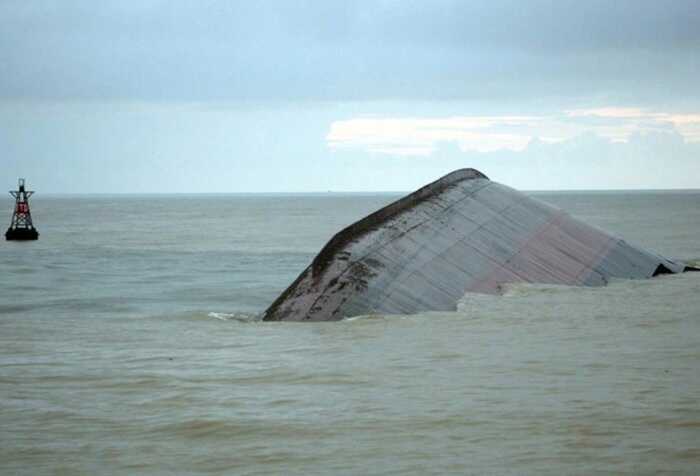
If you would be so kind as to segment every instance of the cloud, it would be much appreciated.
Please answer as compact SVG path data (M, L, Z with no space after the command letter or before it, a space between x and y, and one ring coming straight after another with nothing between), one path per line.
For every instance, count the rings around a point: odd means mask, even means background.
M199 2L124 0L54 2L43 0L8 0L0 3L0 99L192 101L246 100L484 100L509 103L529 100L595 98L624 102L697 103L698 49L700 45L700 8L694 0L658 2L632 0L546 1L531 0L524 9L521 0L404 2L393 0L324 1L278 0L247 2L204 0Z
M589 132L613 142L627 142L636 135L647 133L669 132L676 133L684 140L690 142L700 142L700 114L687 114L649 111L639 108L606 107L608 108L570 110L550 116L477 116L425 117L366 117L341 120L333 122L326 137L327 144L330 149L361 149L374 154L400 156L428 156L435 152L439 143L453 142L463 151L489 152L500 150L522 151L535 138L542 142L553 143L565 141Z
M697 188L700 174L700 143L688 143L676 132L635 133L627 142L615 142L592 133L585 133L557 143L547 143L534 139L525 149L518 151L503 150L488 152L464 151L452 143L440 143L432 155L422 159L424 168L429 161L436 171L435 176L462 167L473 167L482 171L492 179L517 188L531 190L583 189L587 190L689 188Z
M700 171L700 143L687 143L679 133L671 131L635 133L624 142L616 142L592 133L586 133L556 144L532 144L513 161L496 167L497 173L507 175L517 182L517 172L524 173L530 182L524 186L531 189L619 189L672 188L697 188Z
M585 117L592 116L610 118L639 118L645 116L646 114L643 109L627 107L600 107L602 108L580 109L566 111L566 114L571 117Z
M396 149L390 154L372 152L367 147L327 147L324 140L335 117L368 116L354 104L341 108L330 103L313 108L303 104L268 109L257 107L235 108L211 107L207 104L140 103L136 104L69 103L0 104L0 168L8 178L26 177L40 196L52 192L275 192L413 190L459 167L476 167L497 181L522 189L699 188L700 169L700 143L687 141L675 129L632 133L625 142L616 142L580 126L579 133L554 143L535 138L520 150L503 149L488 151L465 150L457 140L441 140L431 143L431 154L406 156ZM547 121L501 121L490 119L476 121L476 132L506 131L530 137L527 128ZM447 129L449 138L472 120L430 123Z
M522 126L533 127L541 119L524 116L503 116L499 117L475 116L460 116L443 118L360 118L333 122L326 138L328 144L331 149L348 147L353 148L363 148L373 153L393 155L430 155L435 149L436 143L450 141L457 142L462 150L490 151L501 149L521 150L529 143L529 137L519 134L495 131L498 126Z
M620 130L625 129L635 132L658 130L671 127L678 131L685 140L692 142L700 141L700 113L674 113L649 111L641 108L605 107L607 108L579 109L566 111L566 115L571 118L594 118L613 119L612 123L616 125ZM625 137L629 136L628 132Z

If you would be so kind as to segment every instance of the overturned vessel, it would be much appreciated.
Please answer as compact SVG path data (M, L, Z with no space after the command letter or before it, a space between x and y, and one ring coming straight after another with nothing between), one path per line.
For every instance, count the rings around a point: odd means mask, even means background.
M519 282L595 286L605 285L611 278L647 278L662 274L683 272L692 268L632 245L597 228L577 220L563 211L496 182L475 169L462 169L451 173L347 227L332 238L310 264L264 313L263 319L269 321L325 321L366 314L408 314L427 311L455 311L459 299L467 292L498 294L507 283Z

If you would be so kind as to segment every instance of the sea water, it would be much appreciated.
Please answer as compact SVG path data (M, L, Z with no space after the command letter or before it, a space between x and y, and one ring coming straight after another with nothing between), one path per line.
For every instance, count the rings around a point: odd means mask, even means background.
M40 237L37 242L0 242L0 474L243 474L373 474L392 475L461 474L697 474L700 463L700 272L635 281L615 281L602 289L514 284L501 296L465 295L456 312L364 317L329 323L261 323L256 317L303 270L328 239L341 228L401 196L396 194L101 196L37 196L31 202ZM666 256L698 262L700 254L700 191L670 192L582 192L533 194L580 218ZM8 198L0 203L8 224L12 205Z

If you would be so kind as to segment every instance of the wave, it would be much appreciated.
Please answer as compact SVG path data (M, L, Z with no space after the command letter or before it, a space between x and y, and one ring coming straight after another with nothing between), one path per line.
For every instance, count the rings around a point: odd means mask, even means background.
M251 322L256 322L262 320L262 315L260 314L241 312L226 313L220 312L208 312L207 317L223 321L234 321L246 323Z

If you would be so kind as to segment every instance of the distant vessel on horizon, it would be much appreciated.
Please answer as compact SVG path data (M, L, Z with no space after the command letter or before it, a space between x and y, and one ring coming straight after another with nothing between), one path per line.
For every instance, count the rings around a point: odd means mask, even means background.
M39 234L33 224L28 199L35 192L25 190L25 179L19 177L18 182L18 190L9 192L15 199L15 205L12 217L11 223L5 234L6 240L38 240Z

